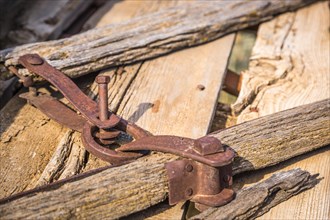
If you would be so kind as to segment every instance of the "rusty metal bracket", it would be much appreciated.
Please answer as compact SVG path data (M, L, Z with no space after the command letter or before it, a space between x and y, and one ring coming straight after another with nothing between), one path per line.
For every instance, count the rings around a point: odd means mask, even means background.
M100 128L107 128L115 126L120 120L120 118L114 114L110 114L110 118L102 122L99 118L99 110L97 103L90 98L82 92L76 84L68 77L61 72L50 65L37 54L28 54L20 57L18 61L21 64L30 71L44 78L58 89L88 121L90 121L94 124Z
M188 159L177 160L164 164L168 174L169 186L169 200L170 204L175 204L181 201L190 200L196 203L196 209L203 210L209 207L220 206L229 202L234 198L235 194L232 188L232 162L235 155L234 151L229 147L223 146L219 140L211 136L207 136L197 139L173 136L153 136L148 132L134 124L127 121L108 110L107 88L110 78L105 76L99 76L95 79L99 86L99 102L97 103L82 92L74 82L58 70L55 69L37 54L28 54L19 58L19 62L30 71L44 78L56 87L71 103L81 114L80 116L73 110L69 108L51 96L38 94L36 90L30 89L29 93L20 94L20 97L28 100L31 104L35 106L51 118L66 126L82 133L82 141L85 147L88 151L101 159L109 162L113 164L120 164L124 162L136 159L144 155L142 151L150 150L174 154ZM115 149L111 149L111 144L116 142L115 138L123 132L132 136L135 140L129 143L123 145ZM26 81L26 85L31 86L31 82Z
M58 122L70 128L82 133L82 141L86 149L91 153L100 158L113 164L116 164L135 159L144 155L140 152L125 153L111 149L110 145L116 142L114 139L122 132L129 134L136 139L150 135L150 133L135 125L119 117L108 110L107 93L107 84L110 79L104 76L99 76L96 81L99 85L99 103L96 102L82 92L76 84L61 72L50 65L37 54L27 54L19 58L19 62L30 71L42 77L54 85L81 114L80 116L74 111L63 104L51 96L38 94L34 89L27 93L21 94L20 97L28 100L33 105L43 112L48 116ZM27 86L33 86L30 82Z
M190 200L195 202L195 207L201 211L209 207L221 206L229 202L234 198L235 194L232 188L232 163L235 153L231 148L223 146L219 140L211 136L206 136L195 140L187 138L172 136L152 136L145 137L120 147L118 150L123 151L131 151L144 149L157 151L174 154L182 157L189 158L170 162L165 165L167 171L169 183L169 203L172 205L181 201Z

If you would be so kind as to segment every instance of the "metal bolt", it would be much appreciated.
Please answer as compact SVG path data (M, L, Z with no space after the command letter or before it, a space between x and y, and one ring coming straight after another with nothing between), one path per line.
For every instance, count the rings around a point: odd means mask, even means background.
M34 84L33 79L31 76L26 76L28 77L21 77L23 78L19 80L22 80L22 82L24 86L25 87L29 87L33 85Z
M44 61L37 55L35 54L31 54L33 55L28 56L26 60L28 60L26 61L33 65L39 65L43 64Z
M224 152L224 148L221 143L217 138L210 136L204 136L204 137L197 139L194 142L194 149L201 155L206 156L204 155L209 155L221 152Z
M192 172L193 170L193 166L191 164L187 164L185 167L185 170L188 172Z
M192 188L188 188L185 192L185 195L188 197L193 195L193 189Z
M99 102L99 119L102 121L108 120L108 84L110 81L110 77L108 76L104 76L100 75L96 77L96 83L98 83Z
M230 182L231 178L231 176L229 175L225 175L223 178L224 182Z

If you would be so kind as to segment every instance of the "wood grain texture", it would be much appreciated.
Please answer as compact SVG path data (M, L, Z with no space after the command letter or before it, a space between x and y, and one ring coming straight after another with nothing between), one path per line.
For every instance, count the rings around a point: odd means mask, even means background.
M229 220L242 220L253 219L263 214L276 205L305 190L313 187L321 180L316 178L318 175L312 175L308 172L298 168L288 171L284 171L274 174L269 178L252 186L244 188L237 192L235 199L228 204L218 208L210 208L202 213L191 218L192 219Z
M117 218L144 209L165 199L168 191L164 163L179 158L170 154L154 153L152 155L141 158L129 164L118 167L105 168L93 174L82 177L77 176L73 179L55 183L49 188L41 188L34 192L28 192L11 200L2 200L0 207L1 218L6 219L21 217L25 218L29 217L50 218L58 217L63 218L81 217L108 218ZM236 151L237 155L234 165L235 174L245 171L258 169L275 164L292 157L321 147L330 144L329 109L329 99L280 112L231 127L212 135L221 139L223 143L231 147ZM282 148L276 146L286 146L284 155ZM252 128L258 129L257 133Z
M267 178L276 172L299 168L312 173L318 173L321 180L314 188L295 196L288 200L272 208L267 213L257 218L262 220L277 219L327 219L330 215L330 203L329 199L330 189L330 180L329 176L330 172L330 146L327 147L316 151L314 151L288 161L283 162L276 166L268 168L241 177L239 185L249 186L250 184Z
M230 35L219 40L197 47L178 52L164 57L143 63L142 67L123 98L118 110L118 114L134 122L154 134L161 134L176 135L196 138L206 134L209 129L213 116L223 78L234 39L234 35ZM203 85L203 90L198 87Z
M237 100L233 107L236 113L241 112L238 118L238 123L286 109L328 98L330 97L330 37L329 33L330 21L330 11L327 2L321 2L300 10L295 13L288 13L280 16L268 22L263 24L259 27L258 36L252 54L249 66L249 70L242 73L242 86L241 91Z
M71 77L76 77L108 67L131 63L162 55L185 47L197 45L214 40L229 33L270 19L273 15L299 8L315 1L316 0L285 0L281 1L271 0L265 1L245 1L243 2L231 1L204 2L179 6L171 8L148 15L138 17L129 21L91 30L81 34L65 39L26 45L6 50L0 52L0 61L5 63L6 66L17 66L18 57L27 53L37 53L46 58L51 65L61 70ZM26 69L19 69L19 73L23 75L30 75Z
M66 128L61 126L47 117L41 112L29 105L25 104L25 101L16 96L0 111L0 119L1 123L0 130L1 135L0 148L0 185L0 197L4 197L34 187L37 180L46 166L48 162L46 159L51 157L52 151L60 140L62 135L66 132Z
M245 121L286 109L330 97L330 50L329 21L330 11L327 3L318 3L293 13L284 14L267 23L262 24L259 28L258 36L251 60L249 70L243 74L243 81L241 93L237 102L234 106L237 112L244 109L238 117L239 122ZM279 170L285 170L299 167L313 173L320 173L322 180L316 187L293 198L275 207L259 219L328 219L330 215L330 172L329 168L330 158L330 153L329 149L296 161L284 167L280 166L276 169L266 169L262 175L266 177ZM246 183L262 179L258 174L245 178Z

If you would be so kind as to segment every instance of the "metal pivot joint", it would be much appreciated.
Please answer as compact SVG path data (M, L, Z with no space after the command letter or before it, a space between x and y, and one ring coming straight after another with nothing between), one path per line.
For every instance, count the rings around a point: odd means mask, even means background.
M107 161L113 164L118 164L135 159L144 155L147 150L169 153L185 158L180 160L173 161L165 164L169 182L169 200L170 204L175 204L181 201L190 200L196 203L196 208L203 210L208 207L221 206L231 201L235 195L232 189L232 163L235 153L230 147L223 146L219 140L211 136L207 136L197 139L165 135L153 136L148 132L134 124L127 121L108 110L108 84L111 79L107 76L99 75L96 79L99 89L99 98L98 103L93 100L82 92L76 84L61 72L50 65L37 54L27 54L19 58L19 62L30 71L42 77L56 87L80 114L69 108L61 102L51 96L38 94L35 90L19 95L48 116L58 122L81 133L82 142L86 150L103 160ZM116 143L118 136L122 133L126 133L132 136L134 140L115 149L111 148L111 144Z
M27 54L19 58L19 63L32 72L42 77L56 87L81 115L78 114L51 96L33 93L30 92L21 94L20 97L28 100L32 104L48 116L58 122L70 128L82 133L82 141L86 149L91 153L100 158L113 164L117 164L144 156L139 152L122 152L111 149L110 145L116 142L116 137L122 132L126 133L132 136L136 139L150 135L150 134L141 128L119 117L108 110L107 85L110 79L105 76L98 76L96 80L99 85L99 103L96 102L82 92L78 86L69 78L61 72L50 65L37 54Z
M222 145L218 139L211 136L207 136L197 139L192 139L174 136L152 136L145 137L120 147L118 150L127 151L140 150L144 149L171 153L182 157L189 158L170 162L165 165L167 171L169 183L169 203L172 205L181 201L190 200L196 203L195 207L202 211L209 207L214 207L223 205L234 199L235 194L232 188L232 162L235 155L234 151L230 148Z

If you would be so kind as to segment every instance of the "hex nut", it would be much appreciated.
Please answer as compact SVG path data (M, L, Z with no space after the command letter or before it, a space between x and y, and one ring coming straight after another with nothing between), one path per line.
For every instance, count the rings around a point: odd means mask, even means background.
M198 152L201 155L206 156L204 155L209 155L221 152L224 152L224 148L221 143L221 141L214 137L210 136L206 136L195 140L194 145L194 150Z

